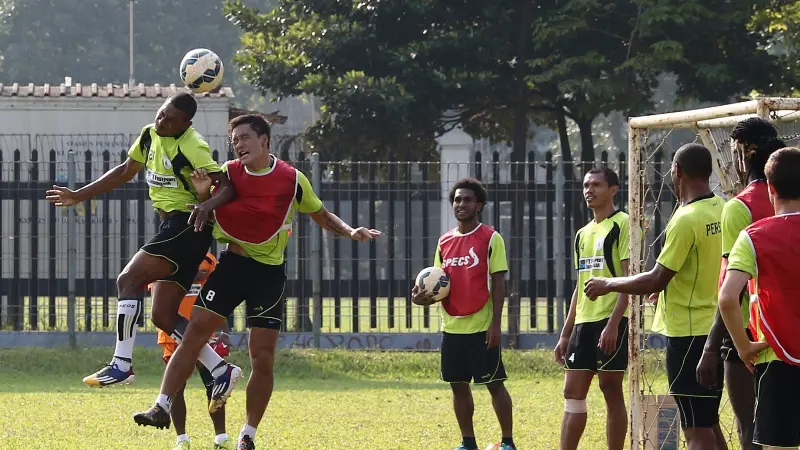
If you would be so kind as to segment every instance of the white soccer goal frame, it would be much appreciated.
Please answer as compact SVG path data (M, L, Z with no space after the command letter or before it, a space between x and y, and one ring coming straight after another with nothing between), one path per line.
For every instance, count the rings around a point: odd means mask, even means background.
M727 142L715 142L710 130L714 128L733 127L736 123L749 117L759 116L771 121L784 122L800 121L800 98L775 98L771 97L706 108L629 118L628 176L628 207L630 219L630 246L629 275L639 274L644 268L643 238L642 233L645 226L643 207L642 181L646 175L642 162L642 134L649 129L692 129L696 131L704 145L711 150L714 161L714 172L724 195L733 196L743 187L735 174L734 168L721 157L719 151L727 148ZM642 378L641 341L642 331L639 326L644 308L641 296L630 296L629 336L629 360L628 389L630 397L630 412L629 449L634 450L644 449L647 442L645 394L641 385Z

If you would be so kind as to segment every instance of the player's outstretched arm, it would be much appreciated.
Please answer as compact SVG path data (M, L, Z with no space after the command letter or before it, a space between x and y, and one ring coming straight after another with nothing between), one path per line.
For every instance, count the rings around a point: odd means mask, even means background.
M354 228L352 227L336 215L329 211L324 206L318 211L310 214L311 218L323 229L342 236L348 237L354 240L365 242L375 238L383 234L379 231L374 229L369 229L362 227Z
M96 197L98 195L111 191L133 179L135 176L145 165L128 157L125 162L113 168L96 180L80 189L74 191L65 187L54 185L51 190L46 191L46 199L56 206L72 206L83 201Z
M600 296L613 292L632 295L644 295L663 291L676 273L657 263L653 269L647 272L628 277L604 278L600 277L587 280L584 287L584 291L588 298L594 300Z

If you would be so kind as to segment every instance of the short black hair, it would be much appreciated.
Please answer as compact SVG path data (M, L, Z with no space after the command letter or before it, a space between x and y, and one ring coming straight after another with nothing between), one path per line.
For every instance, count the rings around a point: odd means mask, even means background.
M750 169L749 177L756 179L764 179L766 176L764 171L767 161L772 153L779 149L786 147L786 144L778 138L778 132L772 123L760 117L751 117L737 123L731 133L730 137L745 146L745 150L752 150L748 158Z
M452 187L449 194L449 200L451 204L454 202L455 196L455 192L459 189L471 189L475 196L478 203L486 204L488 195L486 190L481 183L481 182L473 178L462 178L455 183Z
M797 176L800 171L800 149L793 147L786 147L773 152L770 156L765 166L765 172L767 180L775 189L778 198L785 200L796 200L800 199L800 177Z
M614 186L619 186L620 184L619 178L616 172L612 169L606 166L595 166L588 171L586 175L601 174L603 175L609 187Z
M674 161L685 175L690 178L708 180L713 172L713 166L711 153L705 146L695 143L690 143L682 146L678 149L674 157Z
M192 120L196 113L198 105L194 97L188 93L184 92L180 92L172 95L167 100L179 110L185 113L188 121Z
M249 124L254 131L259 136L266 135L268 139L271 139L271 131L269 123L264 116L257 114L246 114L235 117L229 121L229 135L237 127L244 124Z

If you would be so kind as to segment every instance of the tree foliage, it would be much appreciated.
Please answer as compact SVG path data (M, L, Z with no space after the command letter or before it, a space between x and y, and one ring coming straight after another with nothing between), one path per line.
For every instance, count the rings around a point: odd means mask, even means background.
M72 76L73 82L126 83L129 78L129 16L127 0L14 0L0 2L3 14L3 26L0 30L0 53L3 59L0 69L0 79L5 82L62 84L65 76ZM226 62L226 84L233 85L238 97L245 99L254 89L241 82L231 58L240 44L240 31L223 17L221 3L214 1L195 2L188 8L182 3L169 0L149 0L135 3L135 80L142 83L180 84L178 69L181 57L192 48L207 47L218 53Z
M306 2L280 1L273 11L262 13L237 1L226 3L225 13L244 31L243 48L236 59L249 83L283 97L307 93L320 97L324 109L321 122L309 132L322 149L337 149L358 158L383 159L412 155L420 158L432 155L435 137L458 123L474 136L511 141L515 106L525 101L530 119L552 125L559 114L566 114L587 131L581 135L585 158L593 159L592 120L614 110L634 115L650 110L659 74L670 72L676 74L681 98L723 102L754 89L768 90L786 84L778 58L764 49L764 36L747 29L755 12L770 2L766 0L630 0L610 2L579 0L537 3L531 26L529 52L519 59L514 35L519 26L517 13L524 1L415 0L400 2L315 0ZM522 96L514 83L518 64L524 64L528 90Z

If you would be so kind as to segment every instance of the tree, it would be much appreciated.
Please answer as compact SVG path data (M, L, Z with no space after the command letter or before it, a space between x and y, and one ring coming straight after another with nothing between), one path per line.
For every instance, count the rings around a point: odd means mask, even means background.
M0 7L4 13L4 27L0 29L0 53L3 57L0 78L5 82L62 84L65 76L72 76L73 82L88 83L127 83L129 78L129 21L128 0L15 0L12 7L4 7L11 2L0 2ZM135 77L138 82L168 84L180 84L178 69L180 59L188 50L203 45L208 45L223 58L226 65L226 84L233 86L239 100L246 100L254 90L249 85L241 82L231 58L240 41L240 31L229 23L222 14L221 4L212 1L196 2L189 9L179 2L164 0L152 0L145 2L137 2L135 10Z

